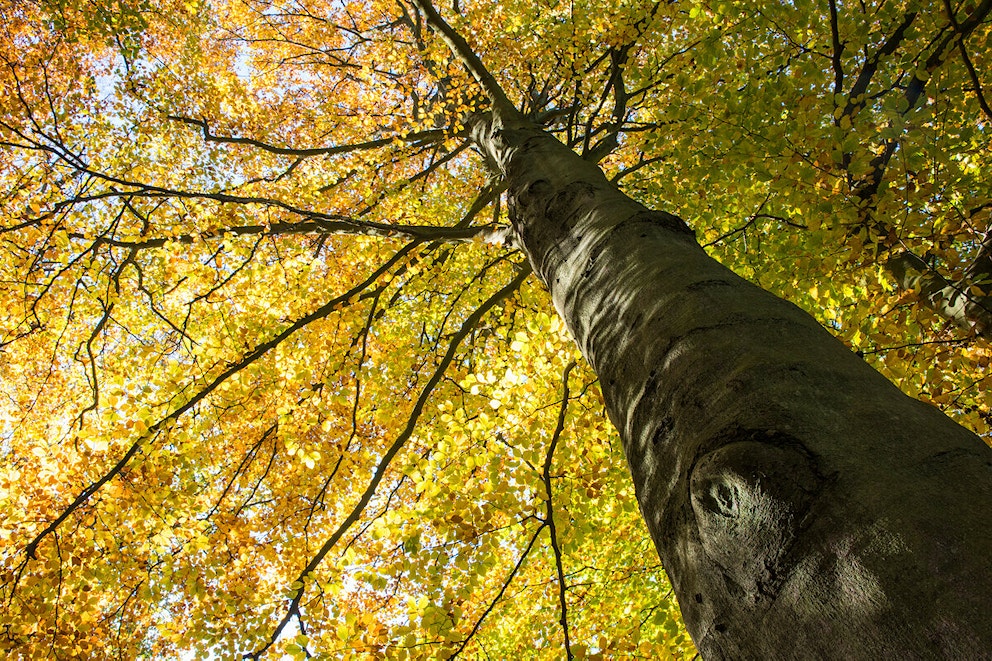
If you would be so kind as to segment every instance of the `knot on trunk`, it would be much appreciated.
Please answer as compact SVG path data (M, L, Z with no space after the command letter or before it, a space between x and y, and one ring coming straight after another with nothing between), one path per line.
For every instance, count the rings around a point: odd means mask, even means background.
M766 434L762 440L732 441L700 457L692 470L690 482L690 497L701 545L714 570L726 577L734 587L744 591L754 603L774 598L786 574L783 561L796 537L812 499L820 484L812 459L798 447L792 438ZM759 434L743 433L744 437L759 438Z

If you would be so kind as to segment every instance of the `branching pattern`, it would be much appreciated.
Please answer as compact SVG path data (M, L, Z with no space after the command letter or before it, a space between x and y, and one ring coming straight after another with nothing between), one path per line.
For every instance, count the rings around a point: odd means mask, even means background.
M370 2L359 5L318 0L64 1L0 6L0 596L0 657L519 658L539 652L549 658L693 658L695 652L643 525L596 381L515 245L501 178L480 159L471 129L485 115L532 120L606 172L622 189L656 209L676 207L711 252L743 275L805 307L898 385L988 436L992 265L988 48L992 0L970 4L828 3L815 7L643 2L608 3Z

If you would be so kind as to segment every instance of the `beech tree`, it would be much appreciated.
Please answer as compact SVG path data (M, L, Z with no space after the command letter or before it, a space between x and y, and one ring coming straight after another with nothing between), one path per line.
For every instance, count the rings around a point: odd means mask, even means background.
M989 378L992 259L987 48L991 3L881 4L585 3L366 2L46 2L2 7L2 175L0 517L3 611L0 650L12 657L313 656L332 658L633 658L979 658L991 648Z

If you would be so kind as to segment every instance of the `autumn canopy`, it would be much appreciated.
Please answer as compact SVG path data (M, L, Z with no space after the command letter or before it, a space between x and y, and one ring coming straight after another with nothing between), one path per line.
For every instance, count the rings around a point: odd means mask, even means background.
M620 437L606 415L602 383L580 353L510 220L520 205L484 144L494 110L554 136L641 205L679 215L709 254L746 279L798 305L907 394L937 407L988 442L992 423L988 368L992 354L992 99L991 2L842 2L458 1L433 7L422 0L135 0L9 0L0 5L0 653L11 658L451 658L693 658L696 652L638 505Z

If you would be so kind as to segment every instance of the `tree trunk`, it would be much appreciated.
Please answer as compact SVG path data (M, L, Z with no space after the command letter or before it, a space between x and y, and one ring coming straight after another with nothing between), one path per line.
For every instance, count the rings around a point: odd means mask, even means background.
M474 125L474 139L489 161L506 179L512 228L589 363L599 375L609 414L622 439L642 514L673 584L690 634L705 659L871 659L988 658L992 650L992 453L982 440L934 408L907 397L799 309L742 279L706 255L685 223L672 214L650 210L622 194L599 170L531 123L487 117Z

